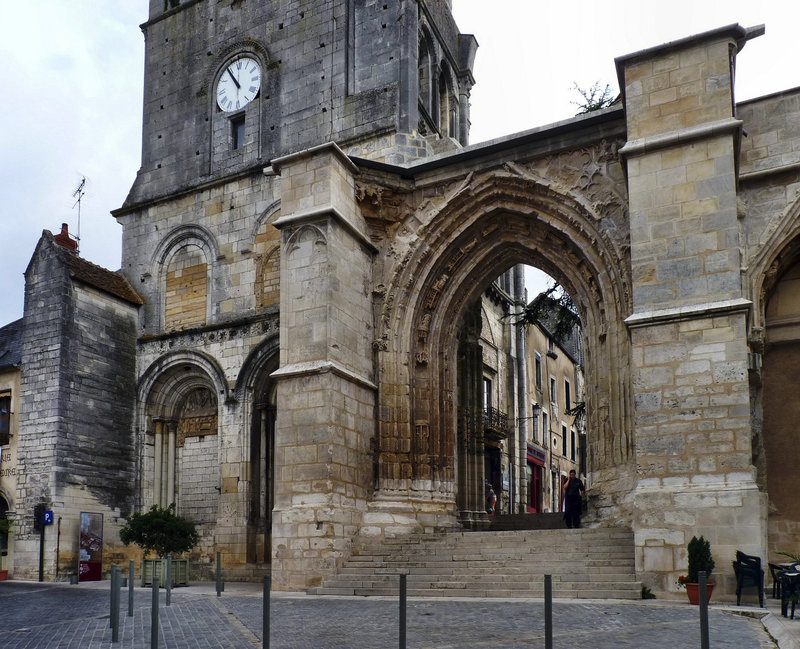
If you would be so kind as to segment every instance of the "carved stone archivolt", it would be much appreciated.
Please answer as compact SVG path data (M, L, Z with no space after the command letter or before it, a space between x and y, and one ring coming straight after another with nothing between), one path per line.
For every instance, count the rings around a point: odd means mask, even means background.
M466 448L475 453L478 436L463 418L459 424L456 409L443 398L455 386L445 358L454 357L458 323L471 302L490 281L516 263L535 264L559 280L579 304L589 340L597 341L586 367L587 382L593 385L587 411L601 398L622 400L621 405L601 417L598 408L588 418L604 438L592 445L594 463L627 462L631 456L630 413L629 366L621 360L627 358L629 341L622 322L631 310L630 272L625 261L629 243L624 225L627 215L613 178L622 173L616 157L617 142L606 142L594 149L576 150L523 164L509 163L493 170L471 174L419 192L419 209L406 215L402 223L413 223L413 236L403 239L399 228L386 264L385 296L377 312L383 352L409 361L411 389L405 397L402 385L389 375L383 376L382 405L388 415L381 420L381 439L402 439L404 434L413 437L416 452L409 459L412 479L440 479L453 464L452 448L457 434L465 436ZM409 411L412 424L407 429L392 412ZM418 428L421 414L425 415L425 432ZM393 453L393 459L404 463L403 457ZM610 338L610 329L623 327Z

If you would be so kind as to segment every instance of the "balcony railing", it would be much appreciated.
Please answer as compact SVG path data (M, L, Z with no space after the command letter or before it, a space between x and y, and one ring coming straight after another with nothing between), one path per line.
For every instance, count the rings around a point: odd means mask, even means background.
M508 414L493 408L474 410L463 407L460 411L460 426L471 432L472 435L482 435L486 439L497 441L501 441L507 437L509 433L509 419Z
M491 407L484 409L483 416L484 430L488 437L496 437L505 438L509 431L509 427L508 414Z

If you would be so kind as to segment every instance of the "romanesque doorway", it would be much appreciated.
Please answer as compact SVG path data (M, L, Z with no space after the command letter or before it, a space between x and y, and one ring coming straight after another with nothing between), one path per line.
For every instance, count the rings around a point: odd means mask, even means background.
M142 489L144 506L154 504L164 507L174 504L178 513L196 524L212 524L216 522L221 491L231 486L221 485L218 425L218 409L217 390L209 375L200 367L190 362L172 364L154 380L145 401L145 432L143 454L144 471Z

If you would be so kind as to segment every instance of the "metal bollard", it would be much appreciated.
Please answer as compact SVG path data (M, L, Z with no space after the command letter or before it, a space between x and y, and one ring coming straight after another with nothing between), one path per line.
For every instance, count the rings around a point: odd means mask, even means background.
M399 574L400 579L399 584L400 588L399 593L399 649L406 649L407 621L407 574Z
M119 642L119 614L121 594L121 571L118 566L112 565L111 581L112 597L111 625L112 631L112 643Z
M134 614L134 577L135 565L133 560L129 560L129 565L128 592L128 617L132 617Z
M707 582L707 576L705 571L698 571L699 604L700 614L700 625L701 649L709 649L708 605Z
M262 649L269 649L270 643L270 627L271 585L271 576L266 574L263 578L262 629Z
M109 627L113 629L113 622L114 600L114 570L115 566L112 564L110 574L110 580L109 603Z
M547 573L544 577L544 604L545 626L545 649L552 649L553 645L552 628L552 576Z
M171 590L172 586L171 575L171 568L172 562L171 557L168 557L166 563L166 606L171 606Z
M219 598L223 589L221 570L221 552L218 551L216 554L216 594Z
M151 620L151 649L158 649L159 621L159 614L158 610L159 598L159 576L154 568L152 580L152 597Z

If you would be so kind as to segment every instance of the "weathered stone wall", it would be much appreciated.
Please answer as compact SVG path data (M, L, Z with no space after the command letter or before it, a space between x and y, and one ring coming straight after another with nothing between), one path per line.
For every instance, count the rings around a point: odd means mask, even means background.
M647 584L666 591L675 589L676 578L685 568L685 546L695 533L710 539L717 565L727 564L737 549L764 556L766 540L766 501L756 485L752 454L746 316L749 306L742 292L735 158L741 124L732 114L732 59L746 31L723 28L683 42L617 59L625 87L629 142L621 151L628 159L634 311L627 321L631 329L638 483L633 495L637 566ZM731 592L731 580L722 575L724 592Z
M15 534L15 561L20 577L33 577L38 566L38 534L32 531L33 505L42 502L61 518L62 541L58 561L62 570L77 570L77 545L80 511L101 512L104 517L104 542L112 547L121 518L132 510L134 502L135 464L131 428L135 397L134 383L136 312L132 305L71 279L63 256L72 254L56 246L50 234L45 232L26 272L26 290L20 394L17 491L18 522ZM55 533L46 534L46 572L50 575L56 574Z
M371 349L372 333L370 289L373 248L366 237L364 220L355 208L354 166L333 143L280 160L282 208L276 225L282 232L280 368L273 376L278 380L278 412L275 441L277 474L273 515L273 572L278 588L292 590L320 583L346 556L359 527L372 480L370 441L374 431L375 386Z
M794 165L800 162L800 123L797 118L800 113L800 89L795 88L737 104L737 117L743 121L747 137L742 139L739 162L741 175L772 170L788 165Z

